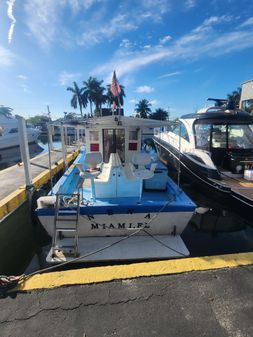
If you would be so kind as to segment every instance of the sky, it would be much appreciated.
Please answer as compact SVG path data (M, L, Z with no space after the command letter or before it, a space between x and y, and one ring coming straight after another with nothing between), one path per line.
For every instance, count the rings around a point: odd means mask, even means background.
M28 117L47 112L48 104L53 118L62 117L64 111L74 111L70 105L71 93L65 89L76 81L79 86L91 76L104 81L104 85L110 84L113 72L115 69L119 83L125 86L125 115L133 115L137 101L146 98L152 105L152 110L159 108L169 109L171 118L190 113L203 106L208 97L224 98L229 93L238 88L242 82L253 78L253 0L89 0L0 0L0 104L13 108L13 113Z

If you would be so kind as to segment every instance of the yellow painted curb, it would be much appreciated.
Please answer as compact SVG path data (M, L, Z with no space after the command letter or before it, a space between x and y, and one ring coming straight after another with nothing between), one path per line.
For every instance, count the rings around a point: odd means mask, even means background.
M253 253L241 253L237 254L232 254L215 256L179 259L140 263L136 263L128 265L122 265L99 267L86 268L57 272L34 275L19 285L18 290L26 290L52 288L68 285L87 284L112 281L113 280L125 279L152 276L175 274L193 271L201 271L213 269L229 268L234 267L253 264Z
M25 186L21 186L20 188L11 193L0 201L0 220L14 210L25 201L27 200L26 192L25 190ZM37 188L38 188L47 182L50 178L50 171L51 170L47 169L34 178L33 179L33 185ZM52 174L53 176L60 171L63 167L63 159L60 159L57 164L58 165L52 165ZM67 155L66 159L68 163L75 159L78 155L78 151L76 150L69 154ZM13 169L13 167L11 167L7 169Z

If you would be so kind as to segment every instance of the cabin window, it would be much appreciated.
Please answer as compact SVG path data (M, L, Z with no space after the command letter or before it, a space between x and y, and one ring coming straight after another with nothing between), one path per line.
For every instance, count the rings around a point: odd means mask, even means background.
M209 124L197 124L196 122L195 127L195 131L196 147L199 148L206 150L209 150L210 135L211 125Z
M18 131L18 129L17 128L13 128L8 132L11 133L17 133Z
M242 103L242 108L249 113L251 113L252 115L253 111L253 99L248 99L250 100L243 100Z
M99 141L99 132L97 131L89 131L90 142Z
M228 125L228 148L231 149L252 149L253 147L253 125Z
M123 129L103 129L103 162L108 163L110 158L110 154L113 153L118 153L119 156L122 162L126 161L125 160L125 130Z
M212 132L212 148L226 148L227 146L227 133L226 131L227 127L224 123L224 125L213 125Z
M182 138L189 142L189 136L186 128L184 124L183 123L179 123L181 124L176 125L174 129L171 131L175 134L179 136L181 135Z
M132 131L129 131L129 140L132 140L137 141L138 139L138 131L136 130Z

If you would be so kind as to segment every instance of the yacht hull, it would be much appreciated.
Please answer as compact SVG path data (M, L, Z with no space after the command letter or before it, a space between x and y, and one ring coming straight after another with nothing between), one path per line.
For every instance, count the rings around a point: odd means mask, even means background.
M206 169L197 165L191 161L188 157L181 153L179 160L179 151L169 144L159 139L154 139L157 151L159 158L162 162L168 166L178 169L180 159L180 170L182 174L193 182L198 184L201 188L205 188L207 192L216 193L212 194L214 198L217 197L223 202L234 208L239 214L243 214L246 218L252 220L253 202L253 189L251 188L247 189L248 193L246 194L246 189L244 189L244 193L242 193L242 189L238 190L225 185L220 179L215 178L215 172L211 170Z

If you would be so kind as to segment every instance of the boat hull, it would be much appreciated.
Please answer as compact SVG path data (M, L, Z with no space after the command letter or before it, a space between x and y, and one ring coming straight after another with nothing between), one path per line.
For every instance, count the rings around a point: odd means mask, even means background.
M248 219L252 220L253 202L253 198L249 198L243 195L232 189L228 186L226 186L213 177L213 173L209 170L202 170L192 164L186 156L182 155L180 158L180 168L181 174L189 179L193 183L195 183L200 186L201 190L204 187L208 194L211 191L213 199L217 197L220 201L225 203L234 209L238 213L244 216ZM155 139L155 144L159 158L166 165L175 169L178 169L179 165L179 158L178 151L168 144L159 139L160 140Z
M84 215L80 214L78 224L78 237L91 237L98 236L96 237L109 236L125 236L130 234L135 231L138 231L137 235L150 235L148 234L157 235L155 234L164 235L180 235L188 223L194 211L186 211L184 212L162 212L158 214L157 212L124 214L117 214L107 215L109 214ZM44 216L40 215L39 220L50 236L53 236L54 225L54 215L46 215ZM61 216L61 219L67 219L61 221L61 228L67 228L71 227L69 219L71 219L71 215ZM69 237L73 236L73 233L63 232L64 237Z
M174 258L181 258L189 255L189 252L180 236L162 235L158 235L153 237L149 236L134 236L125 238L121 236L117 237L95 237L79 238L78 243L78 249L79 253L77 259L73 261L73 257L56 250L57 251L53 251L52 247L47 254L47 256L46 260L50 263L58 263L68 261L74 262L115 261L127 261L131 260L135 261L140 260L150 260ZM73 243L73 239L69 238L65 238L61 240L61 246L69 247Z

